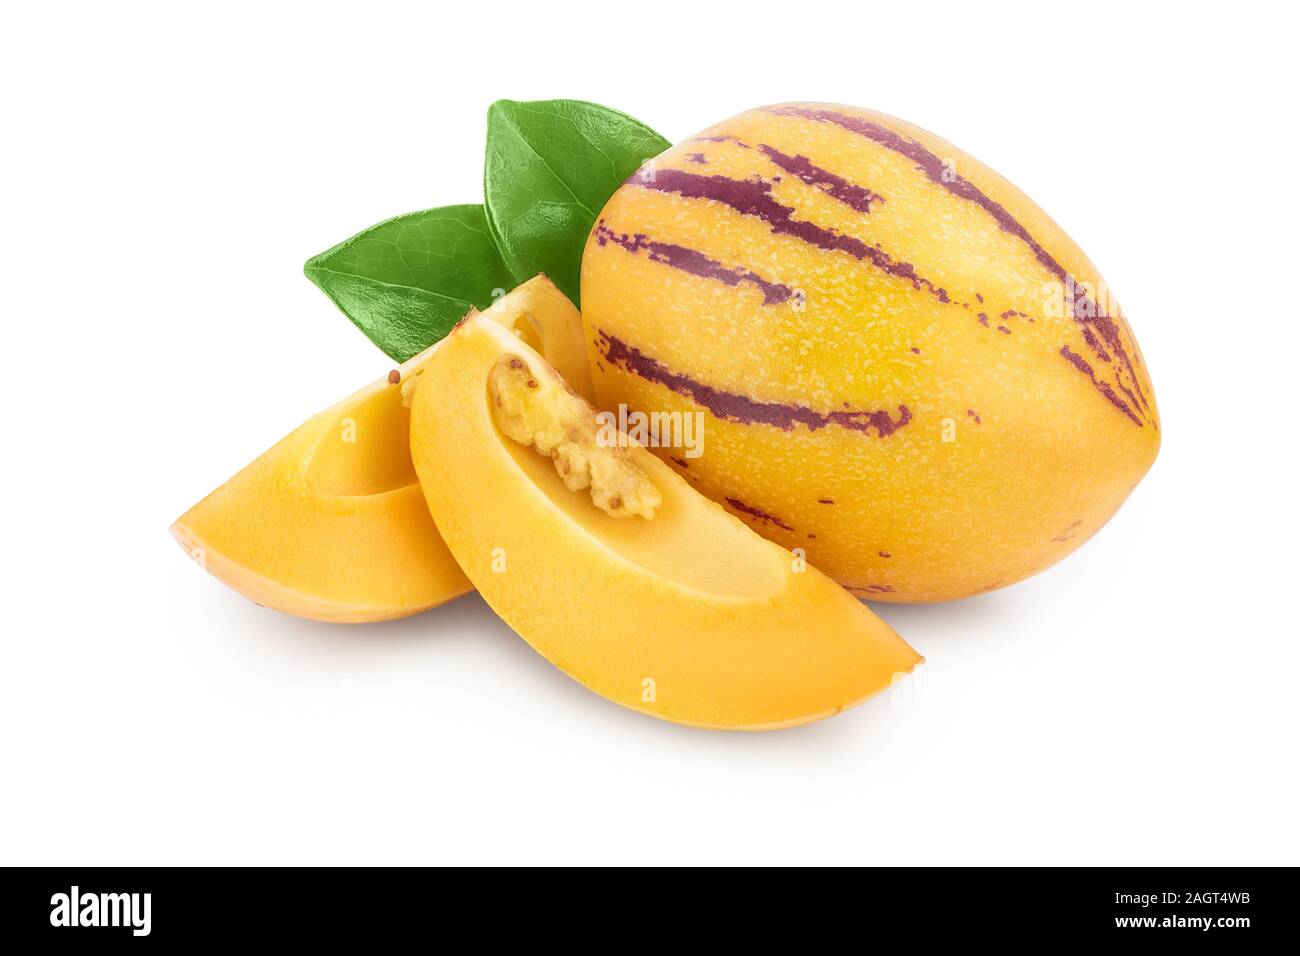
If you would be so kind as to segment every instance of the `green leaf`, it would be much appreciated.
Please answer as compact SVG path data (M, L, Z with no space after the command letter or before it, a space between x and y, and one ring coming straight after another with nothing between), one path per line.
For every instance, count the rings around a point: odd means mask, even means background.
M403 215L379 223L307 261L303 271L383 351L398 362L404 361L444 337L471 307L488 308L494 299L493 290L510 290L516 283L495 248L482 205L457 205Z
M600 210L619 185L648 160L671 146L666 139L633 118L600 105L574 100L519 102L500 99L489 108L484 190L489 225L501 254L518 283L544 271L574 303L579 303L579 275L583 248Z

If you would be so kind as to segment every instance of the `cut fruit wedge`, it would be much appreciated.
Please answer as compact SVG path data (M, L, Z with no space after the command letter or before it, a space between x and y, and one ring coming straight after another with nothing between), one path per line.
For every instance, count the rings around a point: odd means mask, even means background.
M424 503L409 456L409 414L397 385L384 378L307 421L181 517L171 531L190 555L223 583L261 605L303 617L334 622L364 622L400 618L444 603L473 589L440 539ZM426 358L423 353L405 367Z
M686 481L640 446L612 447L608 432L600 442L594 413L531 347L496 324L491 310L463 321L429 358L412 396L411 454L431 513L455 558L490 606L545 658L590 689L620 704L667 720L709 728L764 729L796 725L838 713L888 686L922 659L891 629L835 583L692 489Z
M581 315L561 290L545 275L539 274L500 298L484 314L519 337L556 369L571 388L590 403L595 400Z
M540 273L498 299L483 314L471 309L470 315L480 314L507 330L542 356L562 376L572 389L590 403L595 401L580 313L546 275ZM427 350L401 366L403 392L407 406L431 350Z
M411 384L437 345L403 364L396 374L380 380L309 420L182 516L170 529L184 549L218 579L259 604L303 617L334 622L369 622L403 617L440 605L473 589L440 538L425 505L410 457L409 414L395 380ZM537 276L497 301L490 314L520 340L534 342L590 391L580 315L567 298L544 276Z

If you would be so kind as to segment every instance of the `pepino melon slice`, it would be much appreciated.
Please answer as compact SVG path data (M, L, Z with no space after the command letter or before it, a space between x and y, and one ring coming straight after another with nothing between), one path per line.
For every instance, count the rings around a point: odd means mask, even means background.
M404 617L444 603L473 589L439 536L426 507L410 457L409 414L396 381L412 380L438 345L406 362L396 374L374 383L309 420L182 516L170 529L185 550L218 579L257 603L302 617L339 622L366 622ZM578 312L549 280L540 275L502 298L492 309L493 317L523 340L535 342L555 363L579 376L588 375ZM579 379L590 395L590 377Z
M400 388L386 379L373 384L306 422L188 511L172 526L173 535L198 563L224 583L259 604L302 617L335 622L363 622L400 618L443 603L473 589L439 537L416 484L408 447L409 412L402 403Z
M795 725L833 715L886 687L921 661L919 655L857 600L795 555L755 533L638 445L611 447L608 434L596 442L595 413L532 348L494 322L491 310L463 321L428 360L412 393L411 454L430 511L456 560L493 609L544 657L590 689L620 704L667 720L709 728L764 729Z

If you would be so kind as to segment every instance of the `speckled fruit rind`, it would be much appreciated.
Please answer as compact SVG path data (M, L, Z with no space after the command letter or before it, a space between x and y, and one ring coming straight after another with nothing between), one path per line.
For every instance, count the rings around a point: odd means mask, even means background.
M662 495L653 518L612 516L594 505L591 494L567 489L550 459L500 432L491 411L489 378L504 356L539 368L540 356L479 314L459 325L431 357L413 392L411 454L432 515L458 562L492 608L547 659L586 687L620 704L670 721L713 728L762 729L794 725L834 714L888 686L896 675L910 671L920 659L893 631L829 579L757 535L640 447L627 449Z
M601 213L585 250L582 272L583 317L598 400L605 408L706 412L703 455L690 461L671 449L656 449L696 486L777 543L806 549L810 560L858 595L893 601L935 601L962 597L1011 584L1062 559L1101 527L1151 466L1161 441L1154 394L1136 342L1092 262L1042 210L1002 177L945 141L898 119L855 108L820 104L785 104L742 113L667 151L620 187Z
M184 549L218 579L255 602L302 617L338 622L367 622L404 617L444 603L472 589L439 536L426 507L410 457L409 415L400 386L420 373L437 344L381 379L305 423L182 516L171 530ZM548 279L539 275L498 300L490 315L523 339L534 343L589 396L590 386L576 309Z

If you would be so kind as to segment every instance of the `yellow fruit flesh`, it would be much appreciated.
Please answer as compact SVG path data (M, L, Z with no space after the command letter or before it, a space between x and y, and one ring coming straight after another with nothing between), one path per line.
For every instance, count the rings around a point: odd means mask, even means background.
M522 359L535 379L552 374L533 351L480 315L460 325L430 359L412 398L411 451L430 510L456 559L493 609L548 660L587 687L620 704L669 720L698 726L755 729L790 726L833 714L887 687L895 675L910 671L920 659L892 630L830 580L763 538L692 489L668 467L636 445L624 450L661 497L651 517L607 514L585 492L570 490L551 460L501 432L495 420L492 374L502 360Z
M488 389L493 414L499 430L517 442L553 459L557 473L569 491L589 489L593 503L607 514L616 517L636 515L651 519L663 498L625 448L601 445L601 428L589 404L569 390L561 378L533 368L523 357L508 352L500 357L489 372Z
M504 327L511 330L535 351L544 356L548 364L557 370L570 388L589 402L595 401L580 314L565 295L545 275L538 275L501 297L485 314Z
M441 604L473 589L438 536L423 500L409 456L409 412L402 403L400 387L382 379L308 421L182 516L171 530L190 555L221 581L259 604L307 618L339 622L377 621L403 617Z
M307 618L338 622L367 622L404 617L444 603L473 589L440 538L426 508L410 457L409 415L402 393L418 376L436 346L405 363L398 371L400 386L384 378L308 421L185 514L171 529L184 549L219 580L259 604ZM500 299L490 313L495 320L540 347L590 395L579 315L574 307L548 279L538 275Z
M704 494L725 503L763 534L789 547L805 547L812 561L856 592L882 600L927 601L960 597L1012 583L1063 558L1107 521L1149 467L1159 447L1159 425L1151 385L1132 334L1117 310L1108 328L1062 309L1059 270L1101 298L1105 286L1092 263L1048 216L996 173L937 137L890 117L846 107L798 104L741 114L660 155L646 183L634 176L603 209L583 259L583 318L600 406L706 413L703 456L677 468ZM825 117L832 114L865 123L887 146ZM951 165L933 180L919 164L928 154ZM1111 328L1123 355L1102 335Z

